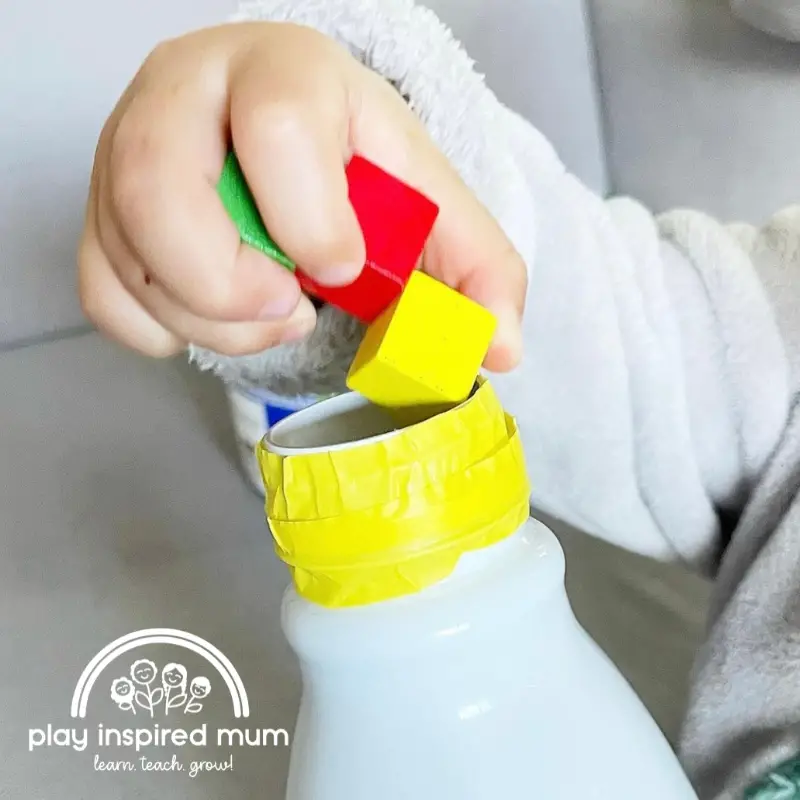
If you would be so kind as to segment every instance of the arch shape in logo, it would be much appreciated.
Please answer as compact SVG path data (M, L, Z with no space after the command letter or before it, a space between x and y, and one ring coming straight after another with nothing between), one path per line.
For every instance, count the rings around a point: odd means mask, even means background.
M115 640L102 649L87 665L77 682L72 698L70 711L72 718L85 718L90 694L95 683L106 667L119 657L133 649L154 644L165 644L179 646L198 654L217 670L228 688L232 702L234 717L240 718L249 716L249 702L244 685L236 669L226 656L216 647L200 637L177 629L161 628L152 628L130 633Z

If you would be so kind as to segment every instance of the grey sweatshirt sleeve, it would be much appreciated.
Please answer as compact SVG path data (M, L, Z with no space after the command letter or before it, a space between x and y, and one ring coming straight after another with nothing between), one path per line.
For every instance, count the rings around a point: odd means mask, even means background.
M796 0L730 0L732 10L740 19L755 28L769 34L788 41L795 42L800 41L800 3Z
M731 226L727 231L738 240L767 300L783 344L789 401L787 421L762 469L754 459L745 479L742 509L733 526L717 572L707 636L696 661L688 712L681 740L681 754L702 800L732 800L745 797L755 800L773 800L800 795L800 636L800 407L797 403L800 367L800 207L782 211L760 230L748 225ZM762 397L783 396L782 384L765 383L760 388ZM763 402L756 399L750 403L756 409Z
M771 259L785 264L785 254L775 249L774 223L762 232L732 230L697 212L676 212L656 219L634 200L598 198L566 171L552 147L534 127L503 106L474 70L471 60L432 13L408 0L257 0L245 4L237 18L295 22L312 26L342 42L359 59L394 83L467 183L499 221L527 263L530 278L524 329L526 357L515 373L493 376L494 385L520 424L533 483L533 506L622 546L662 559L679 558L708 573L715 569L728 534L725 525L742 511L785 427L791 394L787 331L781 329L770 283L787 279L792 269L777 268L781 277L769 278ZM261 385L286 395L339 390L361 334L357 325L329 307L309 340L245 358L227 358L193 347L192 359L229 380ZM776 224L786 228L789 211Z

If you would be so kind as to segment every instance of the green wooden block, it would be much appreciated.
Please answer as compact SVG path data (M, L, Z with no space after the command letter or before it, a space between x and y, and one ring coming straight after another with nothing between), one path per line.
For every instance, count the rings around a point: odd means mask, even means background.
M217 188L220 197L227 212L237 227L242 241L266 255L289 270L294 271L296 266L278 246L267 231L235 154L231 151L226 159Z

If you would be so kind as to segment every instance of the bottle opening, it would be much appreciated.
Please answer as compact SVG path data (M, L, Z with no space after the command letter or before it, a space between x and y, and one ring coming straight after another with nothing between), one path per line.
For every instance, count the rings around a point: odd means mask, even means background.
M374 405L357 393L349 393L322 401L308 408L299 411L281 421L271 428L264 441L267 449L274 454L283 456L340 450L359 445L378 442L402 430L405 426L383 409Z
M443 406L422 406L388 410L374 404L358 393L352 392L319 402L274 425L263 441L267 451L283 456L340 450L359 445L375 443L453 409L453 405ZM470 393L469 400L478 390L482 382L476 381Z

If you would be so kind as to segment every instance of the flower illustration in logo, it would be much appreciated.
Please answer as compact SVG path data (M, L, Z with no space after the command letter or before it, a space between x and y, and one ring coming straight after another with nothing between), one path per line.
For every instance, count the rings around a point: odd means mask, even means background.
M125 677L121 677L114 680L112 683L110 692L112 700L118 705L121 710L129 710L136 714L134 705L135 691L135 687L132 681Z
M211 688L210 682L208 678L204 676L198 676L192 679L189 688L191 699L184 709L184 713L198 713L203 707L200 701L204 699L209 695Z
M168 714L171 708L177 708L185 705L187 698L186 688L187 682L187 671L184 666L176 663L169 663L162 669L162 683L164 691L165 701L165 713Z
M165 686L172 688L185 687L187 680L187 671L185 667L176 663L169 663L162 669L162 681Z
M160 687L152 688L151 685L159 672L152 661L145 659L141 659L133 663L130 670L131 677L134 683L138 684L140 688L136 692L135 697L137 705L150 712L150 716L153 717L155 708L163 700L164 690Z
M210 681L205 676L198 676L193 679L190 686L190 691L193 697L196 697L200 699L207 697L210 692Z
M161 686L155 682L160 673L155 663L147 659L141 659L134 662L130 668L130 677L118 677L111 683L111 697L121 710L137 713L136 707L149 712L154 718L156 708L163 705L163 714L168 715L170 711L182 709L183 713L197 713L203 709L203 701L211 692L211 683L206 676L195 676L190 683L187 670L183 665L173 662L167 663L160 672Z
M157 669L155 665L152 661L145 659L140 659L133 663L130 670L131 676L134 682L143 686L149 686L153 681L157 674Z

